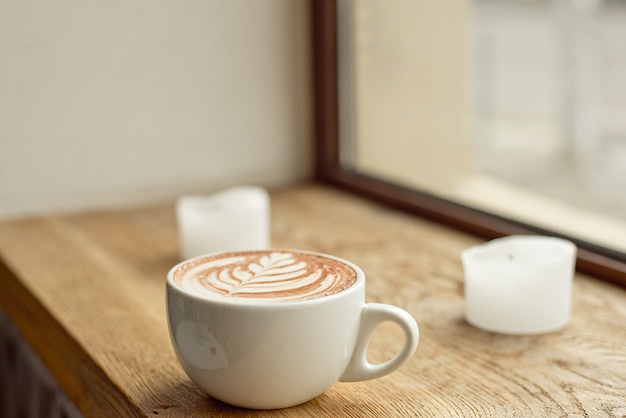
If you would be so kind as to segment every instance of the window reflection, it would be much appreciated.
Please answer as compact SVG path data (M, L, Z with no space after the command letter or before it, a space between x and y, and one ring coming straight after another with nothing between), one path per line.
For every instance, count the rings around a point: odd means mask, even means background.
M509 1L474 0L472 9L471 52L473 59L473 115L475 119L474 142L480 169L501 179L581 208L593 210L626 220L626 41L626 2L593 0Z
M414 187L476 207L626 252L626 116L626 4L625 0L479 0L436 3L428 0L346 0L338 2L339 26L340 133L343 166L407 186Z

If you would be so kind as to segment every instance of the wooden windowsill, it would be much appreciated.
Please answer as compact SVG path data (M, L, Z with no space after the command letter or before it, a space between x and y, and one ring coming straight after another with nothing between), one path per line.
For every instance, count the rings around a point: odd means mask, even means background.
M275 247L308 249L337 255L360 264L368 278L367 300L398 305L409 311L420 324L421 341L413 360L394 373L380 379L358 383L339 383L315 400L279 413L285 416L487 416L622 415L626 409L626 358L623 351L626 338L626 290L580 274L575 277L573 317L564 331L538 336L507 336L483 332L468 325L463 318L463 277L459 251L477 243L479 239L320 185L312 184L272 191L272 243ZM0 307L16 326L84 416L277 416L276 412L254 412L237 409L210 399L185 376L175 357L169 338L165 314L164 280L167 270L178 261L178 241L173 204L156 207L13 220L0 223ZM402 340L396 328L383 326L375 334L369 356L372 361L383 361Z

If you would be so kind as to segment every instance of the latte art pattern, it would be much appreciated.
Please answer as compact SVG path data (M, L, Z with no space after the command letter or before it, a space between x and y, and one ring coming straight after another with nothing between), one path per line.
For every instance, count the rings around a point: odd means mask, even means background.
M179 286L198 294L213 297L252 299L271 301L288 301L312 299L329 295L346 289L356 282L356 272L349 266L339 261L314 254L283 251L248 251L209 256L191 261L180 266L174 273L174 279Z

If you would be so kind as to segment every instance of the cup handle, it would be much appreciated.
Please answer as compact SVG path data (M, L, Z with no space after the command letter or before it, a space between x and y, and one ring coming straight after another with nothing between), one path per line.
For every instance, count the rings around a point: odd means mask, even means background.
M346 369L339 380L343 382L354 382L377 378L393 372L412 356L417 347L419 339L419 329L415 320L409 313L402 309L391 305L375 303L366 303L363 308L361 315L361 323L352 357ZM367 351L372 334L375 328L383 322L391 322L399 325L403 332L405 339L403 347L394 357L387 361L379 364L371 364L366 357Z

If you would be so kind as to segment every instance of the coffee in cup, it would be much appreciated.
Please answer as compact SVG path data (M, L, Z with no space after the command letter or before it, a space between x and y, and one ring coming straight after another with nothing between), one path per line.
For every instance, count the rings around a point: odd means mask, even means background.
M346 289L355 283L357 274L355 270L343 262L316 254L290 251L247 251L216 254L198 258L183 264L173 272L173 281L183 289L203 297L212 298L222 298L243 301L264 301L271 303L312 299L327 296Z
M235 406L257 409L276 409L300 404L316 397L338 381L358 381L376 378L394 371L413 354L418 344L419 332L413 316L395 306L365 302L365 276L357 265L333 256L298 250L259 250L209 254L184 261L171 269L167 277L167 302L170 333L178 359L188 376L212 397ZM404 331L405 343L395 357L381 364L372 364L365 358L370 337L378 324L388 321L396 323Z

